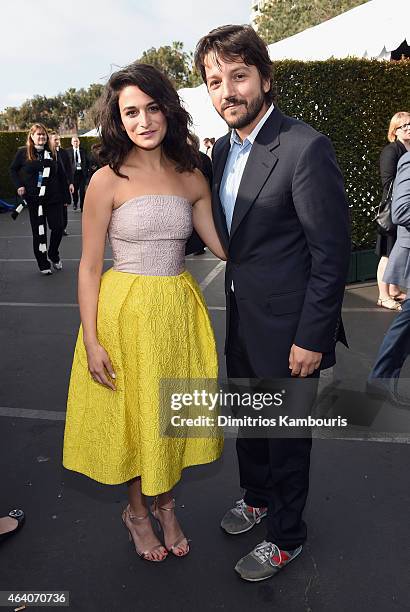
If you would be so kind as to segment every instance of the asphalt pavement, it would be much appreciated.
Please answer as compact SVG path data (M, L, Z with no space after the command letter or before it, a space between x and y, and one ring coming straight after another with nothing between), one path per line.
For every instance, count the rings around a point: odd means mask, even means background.
M187 469L176 491L178 515L191 544L191 553L184 559L170 558L159 565L140 560L131 547L121 521L121 512L126 502L126 486L104 486L62 468L61 461L65 406L72 354L79 324L79 313L76 301L76 277L81 248L81 214L69 211L69 236L63 239L61 251L64 269L48 278L40 275L33 257L27 212L14 222L9 215L0 215L0 442L1 490L0 517L16 506L24 509L28 519L22 531L0 545L0 591L70 591L70 610L112 612L142 610L208 611L287 610L291 612L390 612L410 610L409 576L410 560L409 512L410 414L384 405L374 410L371 428L359 421L344 435L315 433L312 455L310 492L305 514L309 537L301 556L275 578L257 584L243 582L232 569L237 560L265 538L263 522L250 532L237 537L226 536L218 526L223 513L241 496L238 481L234 439L227 439L223 458L214 464ZM320 387L334 397L342 387L342 398L361 404L363 386L381 340L395 314L376 307L377 288L374 283L347 287L343 315L350 348L338 347L338 366L324 373ZM207 251L205 255L187 258L187 267L203 288L215 330L222 369L225 314L223 284L223 265ZM410 378L408 363L403 376L404 387ZM105 267L111 267L110 252L107 247ZM15 610L17 604L4 609Z

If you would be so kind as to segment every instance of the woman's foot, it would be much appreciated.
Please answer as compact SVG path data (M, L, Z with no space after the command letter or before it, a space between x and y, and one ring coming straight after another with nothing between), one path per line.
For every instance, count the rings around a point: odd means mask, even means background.
M129 537L134 543L137 554L144 559L155 562L163 561L167 556L167 550L154 534L148 512L144 515L138 515L132 511L128 505L123 512L122 519L129 532Z
M17 532L22 526L24 524L25 516L23 511L19 509L16 509L9 512L8 516L2 517L0 519L0 542L10 536Z
M377 305L384 308L391 310L401 311L401 307L400 303L396 301L396 300L389 296L385 297L386 296L382 296L378 298Z
M187 539L183 533L175 514L175 499L168 500L161 504L157 496L151 509L154 516L159 522L164 534L164 540L167 550L175 555L180 557L185 556L189 553L190 547Z
M402 302L406 299L407 295L406 293L402 292L397 292L399 293L390 294L390 297L396 301L401 303Z

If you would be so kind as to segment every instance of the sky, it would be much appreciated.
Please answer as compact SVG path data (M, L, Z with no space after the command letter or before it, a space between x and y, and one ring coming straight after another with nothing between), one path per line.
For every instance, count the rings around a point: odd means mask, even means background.
M249 23L251 10L251 0L69 0L64 2L60 0L1 0L0 11L2 30L0 41L0 61L1 69L0 92L0 111L9 106L18 106L25 100L36 95L54 96L70 87L81 88L93 83L104 83L112 72L136 59L148 48L170 44L176 40L183 42L185 50L192 51L198 39L212 28L229 23Z

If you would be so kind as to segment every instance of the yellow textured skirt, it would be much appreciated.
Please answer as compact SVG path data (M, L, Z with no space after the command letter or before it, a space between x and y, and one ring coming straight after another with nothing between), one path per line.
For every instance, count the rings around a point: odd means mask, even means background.
M141 476L142 490L145 495L155 495L169 490L178 482L184 467L212 462L221 455L223 443L221 437L185 438L169 438L161 436L159 430L159 385L162 378L217 378L217 359L214 336L206 306L198 285L188 272L175 276L147 276L115 271L111 269L103 275L99 294L97 328L99 342L106 349L116 373L115 392L95 382L89 373L81 326L76 345L69 389L64 444L63 463L66 468L82 473L97 481L107 484L123 483L137 476Z

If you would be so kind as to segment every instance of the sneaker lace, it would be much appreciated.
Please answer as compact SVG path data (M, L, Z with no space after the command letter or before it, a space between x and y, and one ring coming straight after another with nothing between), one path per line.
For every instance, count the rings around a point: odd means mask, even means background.
M264 563L271 559L273 556L277 556L279 559L279 563L273 563L273 565L281 565L282 561L282 555L280 549L274 544L270 542L263 541L262 543L256 546L253 552L254 556L262 563Z
M232 509L232 512L235 514L239 516L245 513L247 508L247 504L245 503L243 499L241 499L235 502L235 508Z

